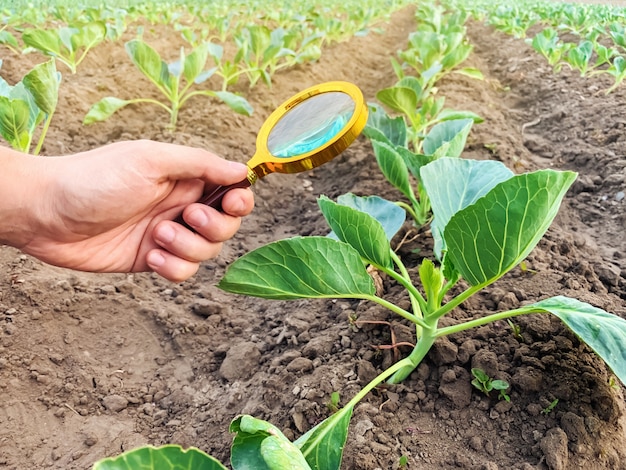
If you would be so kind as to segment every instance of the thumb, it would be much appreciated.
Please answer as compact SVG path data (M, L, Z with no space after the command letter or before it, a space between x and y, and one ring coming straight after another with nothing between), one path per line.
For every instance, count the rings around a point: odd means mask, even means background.
M151 155L151 167L158 167L159 179L164 180L199 179L209 183L223 185L229 185L244 180L248 173L248 168L245 164L224 159L208 151L198 148L183 146L175 144L160 143L157 153L151 148L142 154Z

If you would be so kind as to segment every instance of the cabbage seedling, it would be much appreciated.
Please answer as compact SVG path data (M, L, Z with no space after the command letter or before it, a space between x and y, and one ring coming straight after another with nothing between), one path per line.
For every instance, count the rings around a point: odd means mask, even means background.
M58 93L61 76L56 70L54 60L52 59L36 66L14 86L10 86L6 81L0 78L0 133L3 137L13 148L26 153L30 152L35 130L43 121L43 127L33 154L38 155L41 149L58 101Z
M368 121L364 134L370 138L377 162L385 178L406 197L409 202L400 201L396 203L405 209L414 220L417 226L424 226L431 219L431 205L424 187L420 182L420 171L423 166L443 156L456 157L461 155L474 120L470 118L462 119L463 114L446 113L450 118L434 125L425 136L420 145L421 152L408 150L409 129L402 117L391 118L379 107L371 104Z
M38 50L49 56L51 56L63 63L71 70L72 74L76 73L77 67L84 59L89 50L99 44L105 39L107 32L104 22L100 21L96 21L82 25L49 30L41 29L29 29L23 32L22 39L26 45Z
M626 320L583 302L562 296L552 297L511 310L496 313L443 327L438 326L439 320L472 296L499 279L525 259L542 237L556 215L563 197L577 176L574 172L546 170L514 175L501 162L468 160L443 157L426 165L419 171L432 205L434 217L432 228L436 261L424 258L418 270L421 289L413 282L408 269L391 247L390 241L404 221L404 211L396 205L375 196L365 198L345 194L336 202L320 197L319 205L332 231L330 237L299 237L278 241L252 251L231 264L218 286L225 291L270 299L333 298L349 298L375 302L414 324L417 340L412 352L383 372L358 393L341 409L294 442L312 468L336 470L340 467L342 446L354 406L381 382L398 383L404 380L424 358L438 338L490 323L532 313L550 313L559 318L606 362L620 380L626 381ZM374 283L367 270L369 264L384 273L406 289L412 307L407 310L377 295ZM451 290L462 278L468 287L453 296Z
M13 34L6 30L7 25L3 26L5 27L0 28L0 44L5 46L10 49L13 53L18 54L20 53L19 49L19 45L17 40Z
M495 390L499 391L499 398L510 402L510 397L506 394L506 390L510 387L509 383L505 381L491 378L481 369L472 367L471 372L474 377L471 383L474 387L488 396L491 391Z
M204 83L214 72L214 68L205 72L204 68L209 54L208 43L203 43L188 54L181 48L179 60L168 64L164 62L156 51L142 40L137 39L126 42L126 50L132 61L137 67L157 88L167 99L167 103L150 98L137 98L125 100L114 97L106 97L93 105L85 117L83 123L90 124L108 119L115 112L128 105L138 103L151 103L159 106L166 110L170 116L169 128L173 131L176 127L179 111L186 102L191 98L198 95L218 98L235 111L248 116L252 114L252 108L245 98L227 91L199 90L191 90L192 85ZM180 79L184 77L184 84Z

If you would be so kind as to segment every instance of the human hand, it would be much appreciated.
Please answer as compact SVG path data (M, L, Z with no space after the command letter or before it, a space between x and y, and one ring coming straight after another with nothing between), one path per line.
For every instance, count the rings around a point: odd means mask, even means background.
M23 243L13 245L47 263L78 270L97 272L132 272L153 271L174 282L180 282L192 276L199 267L200 262L217 256L224 241L232 237L240 226L241 218L250 213L253 207L253 197L250 189L233 189L224 196L221 212L202 204L196 204L206 188L236 183L246 178L248 169L245 165L224 160L204 150L145 140L116 143L75 155L60 157L37 157L41 163L39 178L45 182L39 190L41 197L33 209L31 228ZM194 231L172 221L182 212L185 221Z

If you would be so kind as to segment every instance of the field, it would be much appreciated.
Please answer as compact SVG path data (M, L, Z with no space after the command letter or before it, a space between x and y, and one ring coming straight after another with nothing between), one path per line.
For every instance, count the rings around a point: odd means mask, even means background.
M315 200L322 194L333 199L344 193L400 198L378 169L370 141L362 136L338 158L316 170L296 175L269 175L254 186L256 206L234 239L227 243L218 259L205 263L193 279L176 285L150 274L121 275L86 274L48 266L9 247L0 248L0 449L0 469L88 469L97 460L145 444L175 443L201 449L227 462L232 435L227 429L231 420L242 413L268 420L293 440L328 416L331 393L338 392L342 404L406 349L376 347L414 340L410 326L375 304L354 300L309 300L273 301L227 294L215 287L231 262L258 246L293 235L324 235L329 232ZM504 320L441 339L409 379L398 385L377 388L355 408L342 463L345 469L396 469L405 455L410 469L626 469L626 426L624 389L604 363L554 316L531 315L515 318L516 331ZM577 171L578 175L549 231L523 264L453 312L449 321L482 315L557 294L574 297L626 318L626 84L605 96L611 81L605 77L585 78L565 67L558 75L527 43L472 20L466 25L474 50L467 63L483 72L484 81L453 74L445 77L438 88L450 108L472 110L486 120L472 127L463 158L499 160L516 172L548 168ZM81 123L90 106L107 94L124 98L143 95L151 89L127 57L122 41L93 48L74 76L59 66L64 75L57 109L42 151L42 158L85 150L123 139L152 139L207 148L228 159L246 162L254 152L256 134L267 115L285 99L305 88L331 79L357 83L369 102L396 80L390 59L404 46L415 27L415 8L408 5L364 35L324 47L321 59L277 72L270 87L237 85L256 111L249 117L238 115L224 105L200 96L180 112L177 131L167 130L168 116L157 106L128 106L104 122L86 126ZM430 239L407 222L396 239L399 255L412 267L433 248ZM510 382L510 402L487 396L470 386L472 366ZM43 57L37 53L20 56L2 48L2 77L12 84ZM159 51L172 51L172 60L184 42L165 25L145 26L144 39ZM396 282L385 280L385 294L399 303L408 302ZM354 323L353 319L387 321L390 325Z

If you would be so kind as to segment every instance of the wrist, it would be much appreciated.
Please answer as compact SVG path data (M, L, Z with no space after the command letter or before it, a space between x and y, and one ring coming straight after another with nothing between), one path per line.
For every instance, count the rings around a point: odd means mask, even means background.
M45 192L44 176L45 157L36 157L5 148L0 148L0 165L2 172L0 179L0 245L4 244L20 248L26 245L35 235L38 231L37 208L37 202Z

